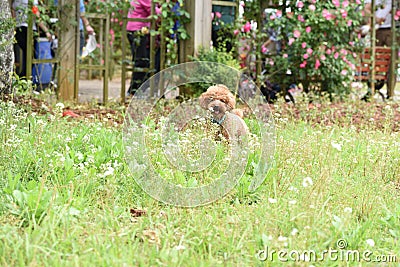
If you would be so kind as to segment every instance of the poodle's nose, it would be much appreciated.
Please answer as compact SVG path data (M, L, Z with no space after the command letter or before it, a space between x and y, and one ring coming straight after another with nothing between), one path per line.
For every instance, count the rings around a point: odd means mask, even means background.
M220 107L218 106L213 106L212 109L213 112L219 112L220 111Z

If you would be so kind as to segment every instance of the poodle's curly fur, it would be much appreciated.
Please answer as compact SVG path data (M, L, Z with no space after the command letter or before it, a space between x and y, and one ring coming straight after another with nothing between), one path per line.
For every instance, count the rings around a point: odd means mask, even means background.
M229 140L233 139L237 140L241 138L246 135L249 131L247 126L243 119L243 111L239 109L235 109L236 103L235 96L231 92L225 85L221 84L216 84L218 85L211 86L200 96L199 101L201 107L211 112L214 122L218 123L223 129L223 133L225 137Z

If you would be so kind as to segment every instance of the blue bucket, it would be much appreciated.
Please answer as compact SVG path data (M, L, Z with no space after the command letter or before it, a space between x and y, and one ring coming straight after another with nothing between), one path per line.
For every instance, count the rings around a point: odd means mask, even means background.
M32 79L34 84L46 85L50 83L51 82L52 74L52 64L50 63L42 63L38 64L34 64L33 66L32 73ZM50 42L46 39L40 38L36 44L34 54L35 52L35 58L38 59L52 59L51 52L51 42Z

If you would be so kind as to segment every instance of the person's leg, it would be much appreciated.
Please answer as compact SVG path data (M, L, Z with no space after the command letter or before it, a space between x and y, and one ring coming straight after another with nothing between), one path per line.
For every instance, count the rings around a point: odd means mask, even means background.
M79 35L80 40L79 55L82 55L83 48L85 45L85 38L84 33L81 29L80 33L80 37Z
M144 68L149 67L149 56L150 52L149 47L149 35L142 35L144 36L140 36L140 43L136 50L136 55L135 66Z
M18 74L21 78L26 76L26 70L27 50L27 27L18 27L16 30L15 38L19 47L21 48L22 52L22 57L20 60L20 71Z
M140 36L140 35L134 33L127 35L131 45L132 59L135 68L149 68L149 55L150 53L148 44L149 35ZM140 71L135 71L135 69L132 73L132 77L129 90L128 91L129 94L134 94L144 81L146 76L146 72Z
M127 35L130 45L132 58L132 63L134 64L136 56L136 43L135 32L128 32ZM135 73L136 72L132 71L130 86L128 90L128 94L133 95L136 91L136 84L134 83L135 79Z
M380 46L382 46L391 47L392 41L392 36L391 29L378 29L376 32L377 45ZM390 95L390 92L392 92L392 88L394 88L395 84L395 82L391 84L390 81L392 73L389 71L386 84L387 88L387 96L385 97L389 98L393 96ZM389 64L391 64L390 61Z

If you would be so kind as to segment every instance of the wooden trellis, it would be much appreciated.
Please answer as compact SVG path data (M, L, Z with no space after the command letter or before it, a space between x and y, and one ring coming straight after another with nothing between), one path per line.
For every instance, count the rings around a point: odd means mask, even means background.
M110 16L107 14L98 14L86 13L85 16L91 20L96 20L100 21L100 30L95 37L100 45L100 58L104 61L103 64L80 64L79 45L80 47L79 32L79 23L80 17L79 0L62 0L58 2L57 15L59 19L59 28L57 32L59 44L59 48L57 53L53 59L35 59L33 56L33 17L31 12L28 12L28 22L27 53L26 71L27 77L31 77L32 73L32 64L37 64L48 63L57 64L57 71L56 75L58 84L57 96L62 100L77 100L79 88L79 80L80 70L86 69L91 70L100 70L103 75L103 103L106 103L108 98L108 81L110 61L109 31L110 27ZM32 2L29 0L28 10L32 10Z

